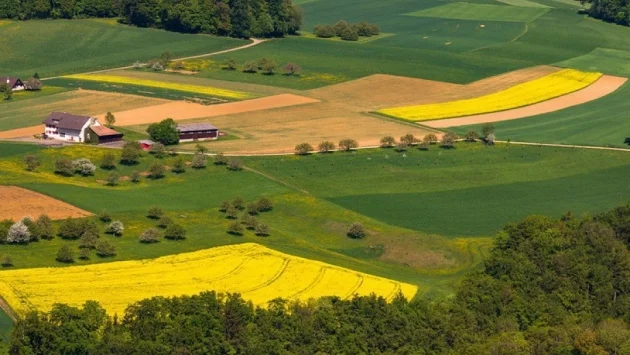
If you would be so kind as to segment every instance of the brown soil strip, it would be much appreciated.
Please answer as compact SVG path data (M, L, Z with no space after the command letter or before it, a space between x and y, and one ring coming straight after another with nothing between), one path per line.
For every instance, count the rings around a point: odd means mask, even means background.
M39 125L23 128L5 131L0 131L0 139L7 139L27 137L32 137L33 135L40 134L44 133L44 125Z
M319 102L315 99L291 94L282 94L273 96L236 102L206 106L199 104L183 102L175 102L115 113L117 125L123 126L158 122L166 118L171 118L175 120L182 120L203 117L212 117L224 115L257 111ZM103 119L105 115L98 115L97 119Z
M0 219L9 219L18 220L26 216L36 218L42 214L47 214L52 220L64 219L69 217L74 218L79 218L93 215L91 213L83 210L59 200L50 197L33 191L18 187L12 186L0 186L0 200L11 202L9 203L0 204Z
M579 91L572 93L540 103L516 109L492 113L440 120L419 122L422 125L434 128L442 128L483 123L518 119L552 112L579 105L601 98L615 91L627 81L627 78L604 75L593 84Z

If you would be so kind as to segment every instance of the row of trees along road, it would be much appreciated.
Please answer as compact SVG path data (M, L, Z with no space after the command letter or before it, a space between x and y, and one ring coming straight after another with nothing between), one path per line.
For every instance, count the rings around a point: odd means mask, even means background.
M221 295L209 291L195 296L147 299L131 305L124 314L112 319L96 302L88 302L80 309L57 304L50 313L30 313L17 323L10 337L11 354L47 354L60 353L95 354L381 354L630 354L630 252L630 204L595 216L575 217L568 213L558 220L540 216L532 216L507 226L496 236L494 247L487 258L484 269L467 275L451 298L437 300L417 299L410 302L399 296L390 303L376 296L352 297L346 300L327 298L300 303L277 299L264 308L254 306L235 294Z
M295 33L301 28L303 16L301 10L289 0L129 0L0 0L0 19L4 18L25 20L29 19L60 18L69 19L91 17L120 17L122 22L140 27L151 27L186 33L202 33L243 38L258 37L280 37Z

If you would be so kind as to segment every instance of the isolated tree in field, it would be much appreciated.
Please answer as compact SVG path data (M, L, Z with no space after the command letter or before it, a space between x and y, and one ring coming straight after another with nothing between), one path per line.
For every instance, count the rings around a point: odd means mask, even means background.
M161 143L165 145L173 145L179 143L179 134L177 128L177 124L172 118L168 118L158 123L151 124L147 129L147 132L153 141Z
M495 129L494 125L490 123L485 123L482 129L483 138L487 138L491 133L495 133Z
M10 87L5 83L1 85L0 86L0 91L1 93L2 91L4 100L8 101L12 100L13 93L13 89Z
M329 153L333 151L334 151L335 147L336 147L334 143L330 141L322 141L318 146L318 151L321 153Z
M452 132L448 132L444 134L440 143L440 147L448 149L454 148L454 146L458 138L458 136L454 133Z
M252 202L248 204L246 209L248 214L254 216L252 215L256 215L260 212L259 207L257 202Z
M228 170L234 171L238 171L242 170L243 167L241 162L240 160L236 158L231 158L233 159L230 159L227 166Z
M30 233L30 241L38 241L39 239L35 230L35 223L30 216L26 216L21 219L21 220L27 228Z
M13 244L28 244L31 240L31 233L26 225L22 219L12 225L9 229L7 235L6 242Z
M166 229L164 235L165 238L172 240L181 240L185 239L186 231L182 226L174 223L171 223Z
M150 229L147 229L140 235L139 240L142 243L150 244L159 242L160 234L160 233L157 229L153 228L148 228Z
M495 133L490 133L485 137L485 141L487 145L494 145L496 138Z
M287 63L283 68L284 74L288 76L292 76L296 75L300 72L301 68L298 65L294 63Z
M268 226L262 223L258 223L255 228L255 234L258 236L268 236L269 234L269 230Z
M470 130L465 134L464 139L468 142L475 142L478 138L479 140L479 134L474 130Z
M403 141L399 142L396 145L395 151L399 152L403 152L407 150L408 146L409 145L405 142L401 142Z
M139 183L140 181L141 176L139 172L137 171L132 171L132 173L130 175L130 181L133 183Z
M220 206L219 209L220 212L226 212L228 208L232 207L232 203L231 202L226 200L227 201L223 201Z
M98 242L95 249L96 249L96 254L100 257L112 257L116 255L116 250L115 246L107 241L101 241L99 242Z
M135 141L129 141L124 144L122 149L121 158L121 163L127 165L134 165L139 163L139 160L142 154L142 148L139 142Z
M223 153L220 152L216 154L214 158L214 164L217 165L227 165L228 161L227 157L225 157Z
M172 172L179 174L184 173L186 170L186 165L184 160L182 157L178 157L173 163Z
M89 176L94 175L95 171L96 171L96 167L89 159L85 158L79 158L81 159L77 159L72 162L74 170L74 172L79 174L83 176Z
M84 233L81 237L79 241L79 248L84 249L95 249L97 245L98 241L98 237L95 235L91 233Z
M344 151L350 151L350 150L358 148L358 143L356 140L352 139L344 139L340 141L338 145L341 150Z
M114 172L110 172L106 178L106 185L109 186L116 186L118 183L120 177L118 173Z
M106 124L108 127L112 127L115 124L116 120L115 116L110 112L109 111L106 113L105 120Z
M333 26L335 33L335 35L340 37L342 35L343 31L349 27L350 27L350 24L344 20L340 20Z
M41 164L41 160L38 156L31 154L29 154L25 156L24 161L26 165L26 170L32 172L36 170Z
M147 217L151 219L160 219L164 215L164 211L160 207L156 206L150 207L147 213Z
M89 260L90 258L90 249L84 248L82 249L80 249L79 252L78 258L81 260Z
M39 79L37 80L41 79L39 74L37 73L39 72L35 72L32 77L32 78Z
M72 163L73 162L68 159L64 158L60 158L55 161L55 168L54 172L57 174L64 176L70 176L74 175L74 168Z
M413 145L416 141L416 139L413 134L407 134L401 137L400 138L400 142L407 144L409 146Z
M122 236L124 231L124 226L122 222L117 220L113 221L108 225L106 229L106 233L111 234L117 236Z
M54 238L54 231L51 218L47 215L43 214L38 217L38 218L34 223L34 227L32 232L36 239L40 239L49 240Z
M206 168L207 164L207 156L202 153L197 153L193 156L191 166L194 169L202 169Z
M252 61L247 61L249 62L244 63L243 68L243 72L248 73L256 73L258 70L258 66L256 62Z
M63 263L70 263L74 262L74 251L67 245L63 245L59 250L57 254L56 260Z
M160 63L162 66L166 66L173 60L173 56L171 52L169 51L165 51L160 54L160 58L159 59Z
M253 216L249 214L245 214L242 218L241 223L249 230L254 230L258 224L258 220Z
M152 179L160 179L164 177L165 175L166 169L164 165L156 161L151 164L148 170L149 174L148 176Z
M437 135L433 134L434 133L430 133L426 135L425 135L423 139L423 141L429 144L433 144L439 141Z
M392 136L384 136L380 141L380 146L383 148L389 148L393 147L396 143L395 138Z
M240 223L236 222L233 222L229 224L227 230L228 233L234 235L242 235L244 231L244 229L242 225Z
M276 67L276 63L273 61L267 61L263 66L261 69L264 74L267 75L273 75L275 72Z
M156 142L150 147L149 152L152 155L159 159L165 158L166 154L166 149L164 145L162 143Z
M106 223L111 222L112 219L111 216L107 210L103 210L97 215L99 219L99 220Z
M313 32L317 37L324 38L331 38L336 36L336 34L334 26L330 25L323 24L319 24L315 26Z
M226 213L226 218L231 219L237 219L238 217L238 210L233 206L231 206L226 210L225 215Z
M15 265L14 264L11 258L7 255L3 256L0 262L0 265L5 268L11 267Z
M37 91L41 90L42 84L40 80L36 78L28 78L24 83L25 89L31 91Z
M365 229L362 224L358 222L354 222L349 228L347 234L347 236L353 239L361 239L365 237L367 233Z
M245 202L243 198L239 196L236 196L232 202L232 206L237 209L240 210L244 210L245 208Z
M342 40L349 41L358 41L359 37L357 29L353 25L352 27L351 25L347 27L341 32L340 37Z
M257 202L258 211L261 212L267 212L272 210L273 209L273 205L272 201L269 198L265 197L261 197Z
M306 155L310 153L310 152L314 150L312 146L308 143L302 143L295 146L295 154L298 155Z
M197 145L196 143L195 149L196 153L198 153L205 154L208 150L208 148L207 147L203 145L198 143Z
M172 219L166 216L162 216L164 217L160 218L157 224L158 227L164 229L166 229L169 225L173 223Z
M233 59L227 59L224 63L224 69L232 71L236 69L238 65L237 61Z
M115 169L116 157L113 152L108 152L103 155L103 156L101 160L100 165L101 168L107 170Z

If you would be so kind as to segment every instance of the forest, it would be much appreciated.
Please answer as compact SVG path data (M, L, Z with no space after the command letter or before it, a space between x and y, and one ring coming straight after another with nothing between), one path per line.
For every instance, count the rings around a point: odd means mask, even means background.
M630 3L626 0L586 0L592 5L588 11L589 15L595 18L601 19L608 22L613 22L620 25L628 26L630 23Z
M21 20L38 19L116 18L120 18L120 22L141 27L150 27L185 33L200 33L241 38L260 37L280 37L298 32L302 23L302 11L289 0L0 0L0 18Z
M575 217L568 213L558 220L540 216L531 216L503 228L496 237L494 248L483 269L467 276L453 296L445 300L414 299L410 302L399 296L389 303L385 299L373 296L357 297L350 299L326 298L300 303L277 299L264 308L254 306L236 294L217 294L211 291L193 296L146 299L130 306L124 315L109 317L99 304L88 301L81 309L58 304L48 313L31 312L15 325L8 346L11 354L38 354L59 353L92 354L118 353L123 354L317 354L401 353L406 354L630 354L630 256L628 250L630 239L630 204L593 216Z

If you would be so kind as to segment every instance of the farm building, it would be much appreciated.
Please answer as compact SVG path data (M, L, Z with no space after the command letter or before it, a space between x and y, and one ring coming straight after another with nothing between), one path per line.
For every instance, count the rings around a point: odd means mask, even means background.
M16 77L4 77L0 78L0 84L6 83L13 91L20 91L25 89L24 83L18 78Z
M85 142L86 133L91 126L102 126L95 117L75 115L63 112L52 112L43 122L45 126L44 138L48 138L73 142Z
M97 144L104 144L116 142L122 140L124 134L104 126L90 126L87 130L85 138L86 142Z
M137 141L140 143L142 149L145 150L149 150L154 144L155 143L151 140L141 140Z
M184 142L189 141L198 140L217 139L219 134L218 128L210 124L206 123L193 123L187 124L178 125L177 129L179 133L179 140Z

